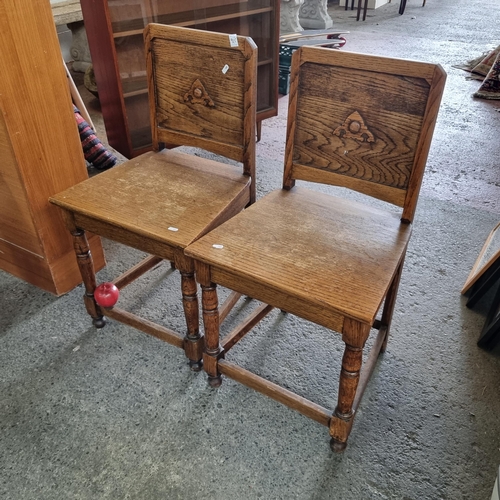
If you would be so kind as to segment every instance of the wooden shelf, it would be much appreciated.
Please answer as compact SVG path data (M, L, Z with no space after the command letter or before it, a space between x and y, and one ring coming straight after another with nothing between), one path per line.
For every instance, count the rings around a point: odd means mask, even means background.
M145 77L130 78L126 78L122 79L122 84L123 94L124 98L131 97L147 93L148 92L146 75Z
M268 58L260 61L258 61L258 66L262 66L266 65L273 64L274 60L272 58Z
M222 15L216 15L209 17L203 18L203 24L208 23L232 19L257 15L264 13L273 11L272 7L256 9L254 10ZM129 24L125 22L122 23L118 23L112 27L116 28L116 30L113 34L113 38L120 38L138 35L142 36L145 25L141 23L141 26L136 28L128 28L124 25ZM186 27L195 27L197 23L197 19L192 19L180 21L177 21L173 19L169 19L169 24L173 24ZM162 22L161 17L159 19L151 22Z

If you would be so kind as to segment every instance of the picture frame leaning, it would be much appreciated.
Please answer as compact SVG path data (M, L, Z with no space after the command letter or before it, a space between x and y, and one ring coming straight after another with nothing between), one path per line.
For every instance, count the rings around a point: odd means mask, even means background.
M493 350L500 341L500 288L498 288L491 306L487 315L487 317L477 343L478 346L488 350Z
M482 296L496 283L500 280L500 223L498 223L489 234L477 258L461 291L462 294L468 294L467 307L473 307Z
M472 307L496 284L500 281L500 223L493 228L483 246L462 289L461 294L468 294L467 307ZM500 342L500 286L499 286L490 305L484 325L477 342L478 346L485 349L490 350L494 349Z

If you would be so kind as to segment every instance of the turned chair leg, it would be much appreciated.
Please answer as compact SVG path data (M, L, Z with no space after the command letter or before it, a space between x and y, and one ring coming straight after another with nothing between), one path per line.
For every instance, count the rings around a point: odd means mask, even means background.
M384 340L380 350L382 353L386 351L392 319L394 310L401 277L404 259L400 264L392 283L386 296L383 310L381 318L381 323L382 327L386 326L386 332Z
M101 328L105 326L106 321L99 306L95 301L94 297L94 293L96 286L96 279L93 261L87 238L84 230L78 228L71 232L78 265L85 289L84 300L85 306L88 313L92 318L93 324L96 328Z
M190 259L183 258L182 261L176 260L176 267L178 267L181 277L181 286L183 307L187 328L187 332L184 341L184 349L189 361L189 365L193 371L201 371L203 363L202 359L204 343L204 339L199 330L199 306L197 292L197 284L195 279L194 264Z
M339 386L338 404L332 417L331 432L331 447L334 452L342 452L346 447L348 437L351 429L354 416L354 412L352 408L359 378L362 361L362 348L358 348L346 344L342 364Z
M219 321L218 299L216 285L212 284L208 286L201 285L202 291L202 303L203 319L205 334L205 349L203 358L204 362L204 369L208 376L208 381L210 386L215 387L221 386L222 378L218 368L218 360L223 356L224 352L220 345L219 335L220 319Z
M343 339L345 343L345 348L343 357L339 383L338 401L330 422L331 447L334 452L341 452L346 448L348 439L352 426L356 410L353 406L360 377L362 362L363 348L370 331L370 325L366 325L347 318L344 323Z

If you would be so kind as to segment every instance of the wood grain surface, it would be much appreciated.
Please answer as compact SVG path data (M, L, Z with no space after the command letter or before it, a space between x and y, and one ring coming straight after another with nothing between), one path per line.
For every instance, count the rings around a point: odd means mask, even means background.
M224 217L227 204L235 199L240 201L234 205L235 214L249 202L249 178L241 173L241 168L224 164L171 150L158 153L151 152L105 172L63 192L52 198L52 202L67 210L107 224L116 228L114 233L123 232L127 244L126 231L178 248L183 248L192 241L209 230L219 217ZM113 239L117 235L101 231Z
M211 265L211 276L215 282L306 318L342 332L342 318L334 319L333 311L371 324L387 290L408 242L412 226L402 224L397 214L390 214L359 203L296 187L290 192L282 190L275 191L187 248L186 254ZM223 248L213 247L222 244Z

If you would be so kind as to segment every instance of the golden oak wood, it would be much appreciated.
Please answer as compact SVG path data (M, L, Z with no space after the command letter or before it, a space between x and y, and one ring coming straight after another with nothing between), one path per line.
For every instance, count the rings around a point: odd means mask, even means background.
M272 192L186 248L185 253L194 259L198 280L201 284L206 344L204 359L211 386L220 386L224 374L328 426L334 452L345 449L361 397L372 373L379 353L385 350L405 256L411 233L411 225L445 80L445 72L437 65L347 53L321 48L304 47L293 53L283 189ZM225 360L225 356L256 322L246 319L220 342L217 303L217 285L222 285L340 333L345 346L339 380L337 404L330 417L325 409ZM340 186L397 205L395 211L377 208L367 200L360 202L294 184L301 180ZM379 331L366 365L362 367L363 349L372 329Z
M292 178L343 186L404 207L403 220L412 221L420 185L435 124L435 116L440 103L441 89L446 78L443 69L432 64L380 57L367 61L360 54L339 52L336 64L329 66L327 70L320 72L321 64L328 58L322 49L308 46L308 50L297 53L294 67L296 72L300 69L300 78L292 78L290 97L294 107L300 102L300 109L295 110L299 118L288 124L286 166L283 183L289 187L294 184ZM360 126L366 128L353 132L349 127ZM298 92L300 101L293 100ZM328 84L335 79L335 86ZM334 92L341 92L338 99ZM358 115L351 121L352 114ZM423 132L415 135L415 130Z
M241 211L255 200L255 137L257 48L251 39L239 36L232 46L229 35L151 23L144 34L149 85L151 122L154 130L154 151L146 153L87 180L52 197L51 202L60 207L66 215L67 226L80 241L77 249L86 286L86 305L95 325L103 326L103 315L107 315L184 349L193 370L201 369L203 338L199 330L199 310L193 260L183 253L186 246ZM83 229L154 255L115 280L119 287L125 286L164 259L170 260L181 275L181 293L186 323L186 333L184 337L167 330L121 310L103 310L94 302L93 295L96 285L92 264L84 250ZM236 166L174 149L165 149L165 143L174 146L186 145L199 147L240 163Z
M151 152L102 173L57 195L52 201L62 208L75 213L75 217L87 217L111 226L109 232L127 229L139 238L149 239L160 244L168 243L171 248L183 248L200 235L210 230L218 221L239 212L249 202L251 178L242 174L239 168L172 150L164 150L157 153ZM105 234L112 239L117 239L119 235ZM124 238L132 237L123 230ZM98 232L105 232L98 228L90 230ZM175 232L168 228L180 229Z
M72 249L71 239L66 230L59 211L48 203L49 196L87 178L87 173L51 10L50 5L44 0L3 0L0 4L0 135L0 171L2 178L0 185L0 211L2 215L0 226L0 267L17 276L56 295L66 293L82 281ZM90 243L98 270L105 264L99 238L91 238Z
M203 312L203 319L205 327L205 342L203 358L204 364L204 369L208 376L209 384L214 387L220 386L221 379L217 360L223 356L224 352L219 343L219 335L220 317L218 309L218 300L216 286L206 286L202 284L203 298L202 308Z
M342 314L372 324L393 278L388 272L396 268L407 245L411 232L411 226L401 224L400 217L360 203L297 187L290 191L276 190L189 247L187 254L198 257L211 265L211 276L216 278L216 282L267 303L271 302L278 307L338 331L342 328L343 320L328 309L342 309ZM349 289L349 296L345 296L344 288ZM224 245L221 250L213 245ZM235 277L231 282L227 275ZM363 256L354 259L353 255Z

